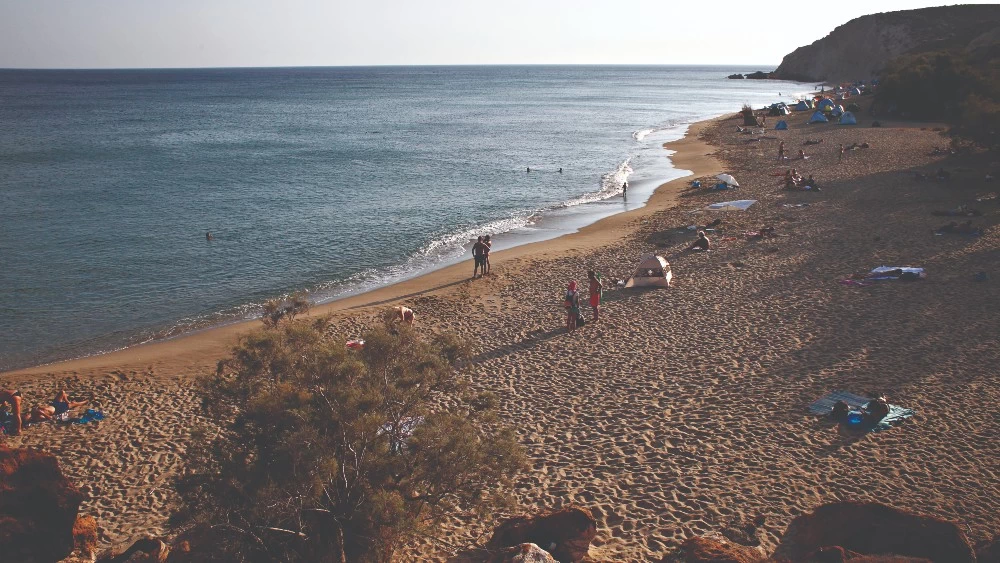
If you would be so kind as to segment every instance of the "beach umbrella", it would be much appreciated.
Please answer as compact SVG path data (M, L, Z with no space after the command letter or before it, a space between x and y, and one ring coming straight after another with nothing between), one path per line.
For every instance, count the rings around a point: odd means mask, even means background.
M703 209L713 211L744 211L758 201L756 200L735 200L734 201L730 201L715 203L707 206Z
M720 174L715 177L720 180L724 182L729 185L739 187L738 183L734 177L728 174Z

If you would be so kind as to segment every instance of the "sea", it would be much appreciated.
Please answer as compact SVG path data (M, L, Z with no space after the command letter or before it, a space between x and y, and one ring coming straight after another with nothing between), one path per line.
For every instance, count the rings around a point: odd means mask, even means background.
M673 166L663 144L682 137L690 123L752 106L798 99L813 85L765 80L729 80L725 76L766 68L732 66L430 66L424 67L260 68L160 70L0 70L0 371L90 355L257 317L265 301L304 291L314 303L328 302L468 259L475 236L493 234L495 250L560 236L607 216L642 206L657 185L690 174Z

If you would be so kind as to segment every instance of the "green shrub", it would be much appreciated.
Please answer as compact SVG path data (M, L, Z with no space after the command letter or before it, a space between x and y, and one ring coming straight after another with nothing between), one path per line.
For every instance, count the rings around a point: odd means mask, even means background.
M176 481L184 506L174 517L177 524L213 527L213 549L202 554L205 560L260 561L388 561L398 547L445 515L458 510L488 511L509 501L509 487L526 459L512 432L496 423L494 397L468 394L454 366L467 356L468 347L448 336L424 341L411 329L403 326L393 333L381 328L365 335L364 350L346 351L343 340L326 338L314 324L292 323L246 335L215 374L200 381L206 415L222 429L196 441L189 451L188 467L194 470Z

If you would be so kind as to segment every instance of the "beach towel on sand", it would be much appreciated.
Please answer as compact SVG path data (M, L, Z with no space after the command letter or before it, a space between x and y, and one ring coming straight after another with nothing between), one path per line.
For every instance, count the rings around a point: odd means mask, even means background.
M858 411L872 399L844 391L834 391L822 397L811 404L808 410L813 414L819 416L828 416L837 401L842 401L848 404L851 410ZM868 431L875 432L888 429L906 419L911 417L916 413L912 410L889 404L889 414Z
M69 423L70 422L76 424L85 424L91 422L100 421L104 419L104 415L102 411L98 411L93 409L87 409L85 413L78 418L74 419L70 419Z

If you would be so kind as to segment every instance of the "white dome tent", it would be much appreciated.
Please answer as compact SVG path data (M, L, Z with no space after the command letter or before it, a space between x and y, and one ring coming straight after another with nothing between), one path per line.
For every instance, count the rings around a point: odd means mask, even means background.
M662 257L656 255L650 254L642 257L633 275L627 282L625 288L644 287L664 287L669 288L672 275L669 263Z

